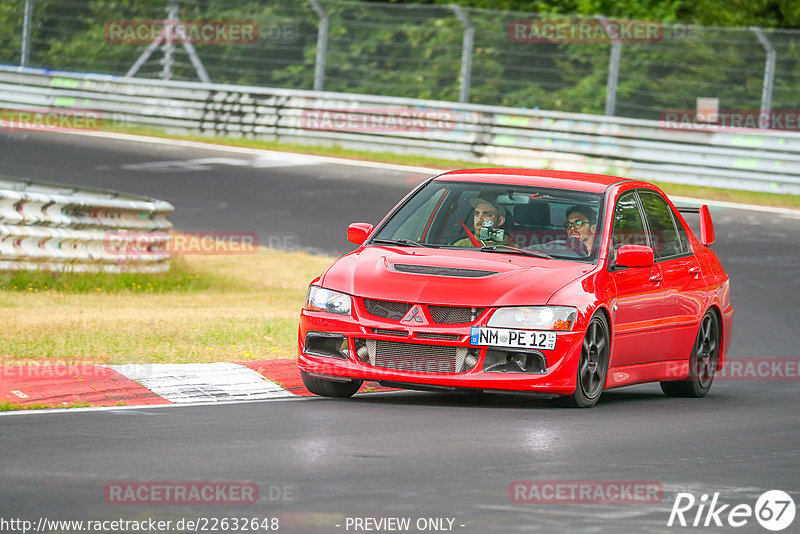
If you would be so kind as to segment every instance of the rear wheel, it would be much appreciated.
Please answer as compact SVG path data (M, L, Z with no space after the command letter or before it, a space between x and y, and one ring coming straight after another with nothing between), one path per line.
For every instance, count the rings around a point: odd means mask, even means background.
M344 382L324 379L312 376L308 373L301 370L301 376L305 386L310 392L320 396L345 398L350 397L358 391L362 384L363 380L356 380Z
M599 311L591 320L587 328L587 332L583 342L577 373L577 382L575 391L572 395L560 397L559 402L562 406L571 407L587 408L591 407L596 403L604 389L609 362L610 344L609 327L604 315Z
M706 395L712 384L719 360L720 329L719 322L715 313L709 311L704 316L701 322L689 362L689 375L687 379L678 381L667 381L659 383L665 395L673 397L702 397Z

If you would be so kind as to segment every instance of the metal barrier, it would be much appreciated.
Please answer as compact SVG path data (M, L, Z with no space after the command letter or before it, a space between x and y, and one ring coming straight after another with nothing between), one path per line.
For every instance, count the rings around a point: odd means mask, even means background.
M670 128L670 123L594 115L564 113L402 98L127 78L0 67L0 110L88 110L100 117L104 127L110 125L155 127L173 133L199 133L211 136L238 136L317 145L334 145L353 149L412 154L472 162L608 173L632 178L766 192L800 194L800 133L770 130L735 129L699 131ZM19 128L32 127L47 129L46 124L18 124Z
M170 254L166 247L171 237L168 231L172 226L165 216L174 209L172 205L164 201L114 192L83 188L79 189L49 183L0 179L0 270L45 270L63 272L162 272L168 270Z

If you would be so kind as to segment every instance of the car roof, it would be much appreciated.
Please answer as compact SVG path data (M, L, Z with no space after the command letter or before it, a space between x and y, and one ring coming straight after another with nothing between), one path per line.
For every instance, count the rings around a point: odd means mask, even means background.
M613 184L632 181L617 176L568 171L516 168L485 168L481 169L467 169L451 171L438 176L435 180L460 181L490 183L507 183L565 189L588 192L601 193Z

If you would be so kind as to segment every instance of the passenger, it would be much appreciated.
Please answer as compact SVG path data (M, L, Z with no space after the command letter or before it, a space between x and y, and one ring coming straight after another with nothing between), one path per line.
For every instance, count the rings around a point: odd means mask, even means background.
M480 246L493 246L502 245L511 246L509 237L503 228L506 221L506 211L503 206L487 199L479 197L469 199L470 204L475 208L473 215L473 232L475 237L480 242ZM476 246L469 237L454 242L454 246L472 247Z

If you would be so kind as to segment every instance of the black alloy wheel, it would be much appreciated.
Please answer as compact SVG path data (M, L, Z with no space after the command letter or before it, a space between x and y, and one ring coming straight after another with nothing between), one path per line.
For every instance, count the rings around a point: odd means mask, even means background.
M720 334L719 321L716 314L709 310L704 316L700 324L689 362L689 375L686 379L677 381L665 381L660 383L663 393L668 396L675 397L704 397L710 389L719 363Z
M560 397L560 404L569 407L589 408L595 404L604 390L609 363L610 345L610 339L608 323L603 313L599 311L589 323L582 347L578 368L576 390L572 395Z

